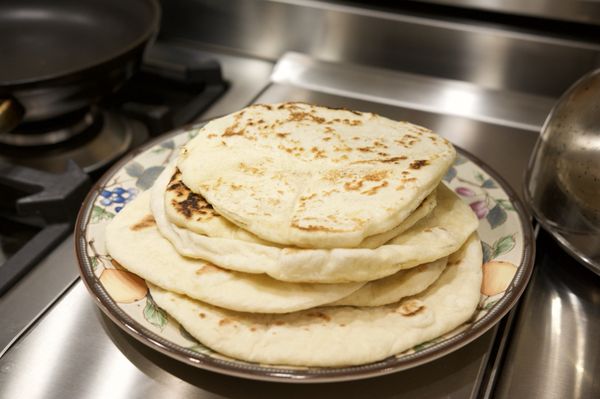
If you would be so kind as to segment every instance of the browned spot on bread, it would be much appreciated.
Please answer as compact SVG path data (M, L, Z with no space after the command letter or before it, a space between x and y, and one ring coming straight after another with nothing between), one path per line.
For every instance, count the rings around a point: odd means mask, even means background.
M243 172L255 175L264 175L264 170L262 170L256 167L250 166L242 162L239 165L241 171L243 171Z
M302 196L299 198L300 202L305 202L312 199L316 197L318 195L315 193L313 193L307 196Z
M383 181L382 183L367 190L361 192L361 194L369 195L373 195L377 193L378 190L387 186L388 186L388 182L387 181Z
M224 326L229 324L233 322L231 321L233 320L226 318L219 320L219 326Z
M325 121L325 119L316 115L307 112L297 111L291 111L289 116L288 119L290 121L302 121L309 120L314 122L318 124L323 124Z
M277 132L279 133L276 133L276 137L277 136L281 138L285 138L287 136L291 134L289 133L281 132Z
M412 169L416 169L416 170L421 168L424 166L429 165L429 161L427 160L416 160L412 162L411 162L409 166Z
M235 126L231 126L225 129L224 133L221 135L222 137L237 136L244 136L244 130L235 130L236 126L234 125Z
M331 137L325 137L321 140L326 141L332 140L331 139Z
M334 146L334 151L339 152L352 152L352 148L348 146L340 147L341 146L336 146L335 148Z
M275 325L280 326L284 325L285 323L284 321L280 320L276 320L274 323Z
M256 327L252 327L251 326L250 331L255 332L256 331Z
M331 107L323 106L321 107L326 108L332 110L339 110L349 112L358 116L361 116L362 114L361 112L348 109L349 108L341 107Z
M424 310L425 308L425 304L417 299L413 299L402 302L400 305L395 311L399 313L404 316L412 316Z
M324 150L321 150L316 147L312 147L310 151L314 154L315 158L326 158L326 155Z
M189 219L198 214L202 215L198 220L216 215L216 213L212 207L202 196L191 191L181 180L181 174L178 170L173 176L166 190L174 193L178 199L172 199L171 204L177 212Z
M151 227L155 225L155 221L153 216L151 215L146 215L142 220L135 224L130 227L131 230L136 231L146 228Z
M209 133L208 135L207 133L207 137L210 139L217 137L217 134L213 133Z
M201 312L199 314L200 319L201 318L205 318L206 317L205 313Z
M316 317L328 322L331 321L331 317L328 315L324 313L320 312L310 312L306 314L310 317Z
M360 189L363 185L363 180L356 180L358 181L353 181L344 183L344 188L348 191L355 191Z
M362 164L367 163L365 164L378 163L399 163L399 162L407 159L407 157L405 156L396 156L398 157L385 158L371 159L365 160L353 161L352 164Z
M389 171L387 170L384 170L380 171L367 174L364 178L367 181L380 181L384 179L389 175Z
M380 160L380 162L385 163L396 163L403 160L405 160L408 158L405 156L397 156L399 157L394 157Z
M347 230L341 229L332 228L314 224L310 224L302 225L300 224L300 220L294 219L296 220L292 220L291 225L292 227L305 231L314 231L337 232L347 232Z
M268 104L254 104L253 107L260 108L258 107L262 107L270 111L271 109L272 111L272 106Z

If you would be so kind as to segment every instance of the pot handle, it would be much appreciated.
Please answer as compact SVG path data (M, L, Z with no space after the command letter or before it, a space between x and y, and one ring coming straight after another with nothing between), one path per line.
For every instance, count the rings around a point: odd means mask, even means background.
M25 111L21 104L17 100L13 98L0 98L0 134L9 132L13 129L20 123L23 118Z

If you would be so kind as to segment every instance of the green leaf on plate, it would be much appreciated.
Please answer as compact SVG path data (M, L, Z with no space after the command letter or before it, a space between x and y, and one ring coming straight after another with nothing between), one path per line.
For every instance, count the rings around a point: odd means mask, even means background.
M455 160L454 163L455 166L458 166L463 164L467 162L467 159L465 157L458 155Z
M143 311L144 317L148 322L162 329L167 323L167 317L166 312L158 307L153 300L149 294L147 300L145 307Z
M508 235L499 239L494 245L494 258L506 253L513 249L515 245L515 240L514 235Z
M457 173L456 169L454 167L450 167L443 178L443 180L449 183L456 177Z
M144 170L143 166L137 162L130 162L125 168L126 173L130 176L135 178L139 178L143 174Z
M482 183L486 180L485 176L479 172L476 172L474 176L476 180Z
M512 204L509 200L503 199L495 199L495 201L507 211L513 211L515 210Z
M483 182L481 186L483 188L491 189L492 188L497 188L497 186L495 182L491 179L490 180L489 178L484 181Z
M430 340L417 345L413 347L413 350L416 352L422 351L423 350L435 343L434 340Z
M92 209L91 218L91 222L93 223L97 223L101 221L110 220L116 215L112 213L97 205L94 205Z
M497 203L488 213L486 216L491 228L494 229L503 224L507 219L507 215L505 210Z
M192 350L196 352L203 353L214 353L214 351L207 347L199 343L198 343L194 345L188 348L188 349Z
M143 171L143 172L136 182L137 187L142 190L146 190L150 188L163 170L164 170L164 166L153 166Z
M90 260L93 272L94 270L95 272L98 267L100 262L99 261L97 256L95 256L90 259Z
M484 310L488 310L494 306L498 301L499 300L494 300L485 304L482 309Z
M482 241L481 240L483 255L483 263L487 263L489 261L494 258L493 257L495 252L495 248L492 247L488 244Z

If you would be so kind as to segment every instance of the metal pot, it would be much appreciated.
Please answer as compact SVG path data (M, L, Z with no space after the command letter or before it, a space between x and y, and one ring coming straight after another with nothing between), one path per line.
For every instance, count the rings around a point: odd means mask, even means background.
M544 228L552 234L563 247L580 261L584 265L600 275L600 68L586 75L574 84L559 100L550 113L546 120L530 161L525 179L525 199L536 218Z
M156 0L85 0L56 0L51 2L39 0L3 0L0 4L0 52L2 59L0 70L0 133L9 131L21 122L33 122L50 119L72 112L90 105L115 90L131 76L138 67L146 44L159 29L160 9Z

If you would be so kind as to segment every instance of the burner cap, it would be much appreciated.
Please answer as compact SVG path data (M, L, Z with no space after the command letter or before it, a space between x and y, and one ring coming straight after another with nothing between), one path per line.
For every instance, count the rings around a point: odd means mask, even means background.
M11 131L0 135L0 143L13 146L24 147L52 145L63 142L85 132L98 122L100 115L96 108L86 108L55 118L42 121L30 122L21 124Z
M69 159L75 161L87 174L101 169L120 157L130 149L146 140L148 136L148 131L141 123L109 111L102 111L92 108L78 119L78 128L69 130L70 137L40 145L21 145L7 144L4 140L0 146L0 160L4 160L14 164L32 167L45 171L60 172L64 170ZM51 137L47 134L53 134L66 131L64 128L44 133L24 133L17 137ZM71 132L82 129L75 133Z

